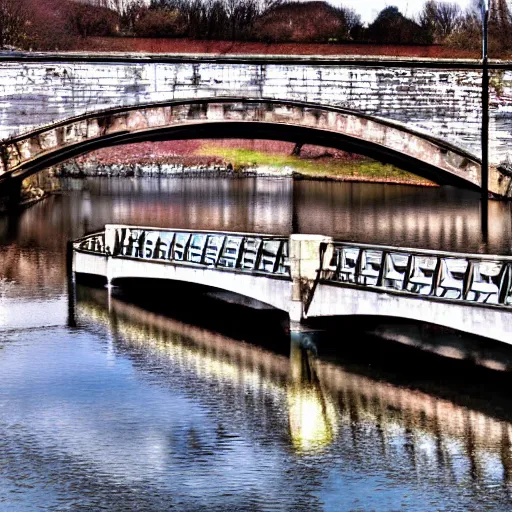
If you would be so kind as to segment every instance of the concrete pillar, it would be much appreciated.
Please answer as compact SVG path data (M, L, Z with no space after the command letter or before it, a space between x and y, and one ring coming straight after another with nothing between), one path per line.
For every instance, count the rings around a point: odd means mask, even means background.
M115 238L116 226L112 225L105 225L105 246L106 268L106 279L107 281L106 286L108 294L107 298L108 300L108 311L111 312L111 297L113 285L112 286L113 274L113 264L112 257L115 244Z
M112 255L114 250L115 245L116 227L117 226L113 225L107 224L105 227L105 250L107 255Z
M316 286L325 262L329 262L332 255L332 238L320 235L314 235L292 234L290 237L290 267L292 282L292 294L289 313L290 321L295 322L300 322L307 317L307 311L313 298Z

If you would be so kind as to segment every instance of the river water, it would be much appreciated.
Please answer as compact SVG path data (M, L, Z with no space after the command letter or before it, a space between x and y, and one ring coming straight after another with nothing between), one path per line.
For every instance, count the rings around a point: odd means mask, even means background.
M244 510L500 510L512 509L512 405L509 373L475 366L467 361L446 359L364 334L351 322L317 336L315 346L290 342L283 315L269 310L256 311L198 296L188 287L115 291L109 302L105 289L88 282L78 284L75 301L69 302L65 266L65 242L110 222L169 227L277 233L322 233L339 239L463 251L511 254L511 211L509 203L491 202L488 241L481 236L478 195L453 189L319 182L296 182L286 179L97 179L63 181L63 193L50 197L18 215L0 217L0 511L59 510Z

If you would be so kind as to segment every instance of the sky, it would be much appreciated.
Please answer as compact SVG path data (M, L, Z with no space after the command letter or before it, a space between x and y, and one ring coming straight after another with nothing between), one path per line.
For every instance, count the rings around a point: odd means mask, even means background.
M399 8L401 12L409 17L415 16L421 9L425 2L425 0L327 0L332 4L337 6L342 5L353 9L361 15L363 22L367 23L373 21L379 12L386 7L393 5ZM447 0L451 3L455 3L459 4L461 8L465 10L471 0Z

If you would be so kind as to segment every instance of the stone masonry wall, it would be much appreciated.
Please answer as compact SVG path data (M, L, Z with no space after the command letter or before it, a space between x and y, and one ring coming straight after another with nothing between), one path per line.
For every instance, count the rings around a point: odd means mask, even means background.
M289 64L287 60L251 63L249 57L231 58L229 62L219 62L199 56L188 60L139 62L135 59L122 59L112 62L95 62L85 57L72 61L41 61L0 61L0 139L25 131L32 127L86 112L117 106L184 98L200 98L228 96L296 100L344 107L401 122L464 147L476 155L480 155L481 75L477 69L442 69L442 62L435 68L394 63L361 64L338 61L340 65L318 64L309 59ZM495 164L505 161L512 144L512 71L492 71L491 82L491 162Z

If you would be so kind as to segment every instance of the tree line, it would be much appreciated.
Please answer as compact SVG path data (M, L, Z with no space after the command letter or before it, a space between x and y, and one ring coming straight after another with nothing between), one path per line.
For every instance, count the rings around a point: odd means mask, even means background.
M141 0L92 0L88 3L70 0L0 0L0 47L10 46L45 50L64 49L73 45L73 40L78 37L122 35L126 36L206 39L211 40L258 41L270 43L291 42L404 44L443 44L458 48L475 49L481 44L481 27L480 0L475 0L465 12L456 3L434 0L427 0L419 14L414 19L403 15L397 7L389 6L382 10L368 27L364 25L356 11L345 7L335 7L323 1L300 2L287 0L153 0L148 4ZM491 0L489 27L491 51L507 51L512 49L512 17L508 0Z

